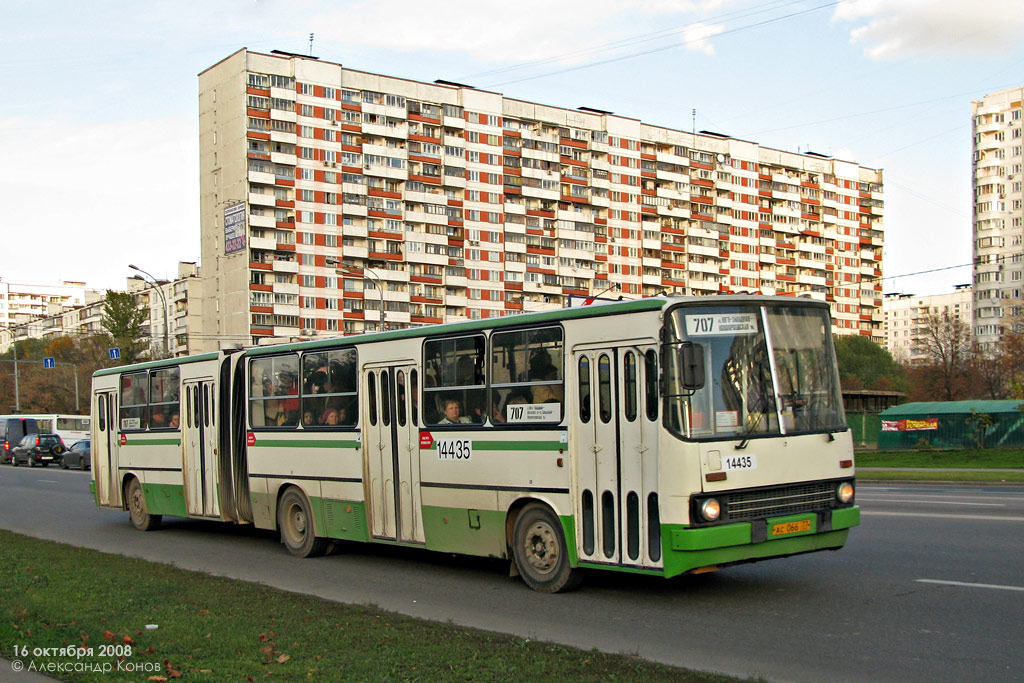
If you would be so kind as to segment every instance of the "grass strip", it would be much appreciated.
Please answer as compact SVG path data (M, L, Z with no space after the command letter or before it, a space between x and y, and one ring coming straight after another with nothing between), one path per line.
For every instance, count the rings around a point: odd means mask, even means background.
M161 681L177 679L203 681L303 680L348 681L494 681L525 680L726 682L734 678L687 671L622 655L605 654L408 617L368 607L347 605L267 587L33 538L0 529L4 578L0 585L0 656L65 681ZM80 657L38 652L35 648L61 648L70 646ZM56 663L73 670L54 671Z
M862 467L884 467L907 468L921 467L936 468L972 468L987 469L991 468L1008 469L1024 469L1024 450L1016 449L970 449L966 450L862 451L856 451L856 465Z

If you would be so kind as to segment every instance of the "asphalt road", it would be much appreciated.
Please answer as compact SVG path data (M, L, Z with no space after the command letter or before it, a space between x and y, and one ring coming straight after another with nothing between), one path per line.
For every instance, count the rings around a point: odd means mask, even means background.
M94 508L86 472L0 467L0 526L17 532L225 576L260 582L337 601L370 604L410 615L589 648L628 653L688 668L783 681L1021 681L1024 671L1024 487L992 487L864 484L857 491L864 518L845 549L731 568L712 574L666 580L602 572L590 573L580 591L556 596L536 594L508 575L506 562L358 544L330 557L302 561L288 555L271 532L166 518L164 530L141 534L130 527L125 513Z

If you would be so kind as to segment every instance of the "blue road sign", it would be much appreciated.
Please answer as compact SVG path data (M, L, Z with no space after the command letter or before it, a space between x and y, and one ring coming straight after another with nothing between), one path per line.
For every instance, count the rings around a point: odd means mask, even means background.
M47 357L43 359L44 368L50 369L55 368L55 358L51 357Z
M111 360L116 360L120 359L121 354L119 348L110 348L109 351L109 356Z

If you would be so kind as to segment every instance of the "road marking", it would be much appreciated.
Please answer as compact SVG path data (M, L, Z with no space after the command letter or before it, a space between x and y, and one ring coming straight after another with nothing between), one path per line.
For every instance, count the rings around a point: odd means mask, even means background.
M879 498L867 498L860 496L857 501L881 502L902 503L926 503L950 505L975 506L992 507L1006 507L1006 504L1000 503L976 503L970 502L948 501L929 499L901 499Z
M923 513L883 512L862 510L860 515L877 516L923 517L928 518L953 519L975 520L982 521L1013 521L1024 522L1024 517L1006 516L963 515L949 514Z
M39 480L40 482L45 483L58 483L57 481L53 480Z
M976 588L998 589L1001 590L1020 591L1024 592L1024 587L976 583L928 579L917 579L916 582L926 583Z

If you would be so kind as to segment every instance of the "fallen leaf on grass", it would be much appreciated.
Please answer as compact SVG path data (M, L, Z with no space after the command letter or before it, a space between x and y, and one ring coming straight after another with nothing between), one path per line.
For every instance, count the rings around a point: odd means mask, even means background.
M276 660L277 662L282 664L290 660L290 656L286 655L280 655Z
M165 682L169 680L166 677L158 675L155 675L150 677L146 680L150 681L159 682Z
M109 640L113 640L115 636L114 635L113 633L108 630L109 631L104 631L103 638Z

